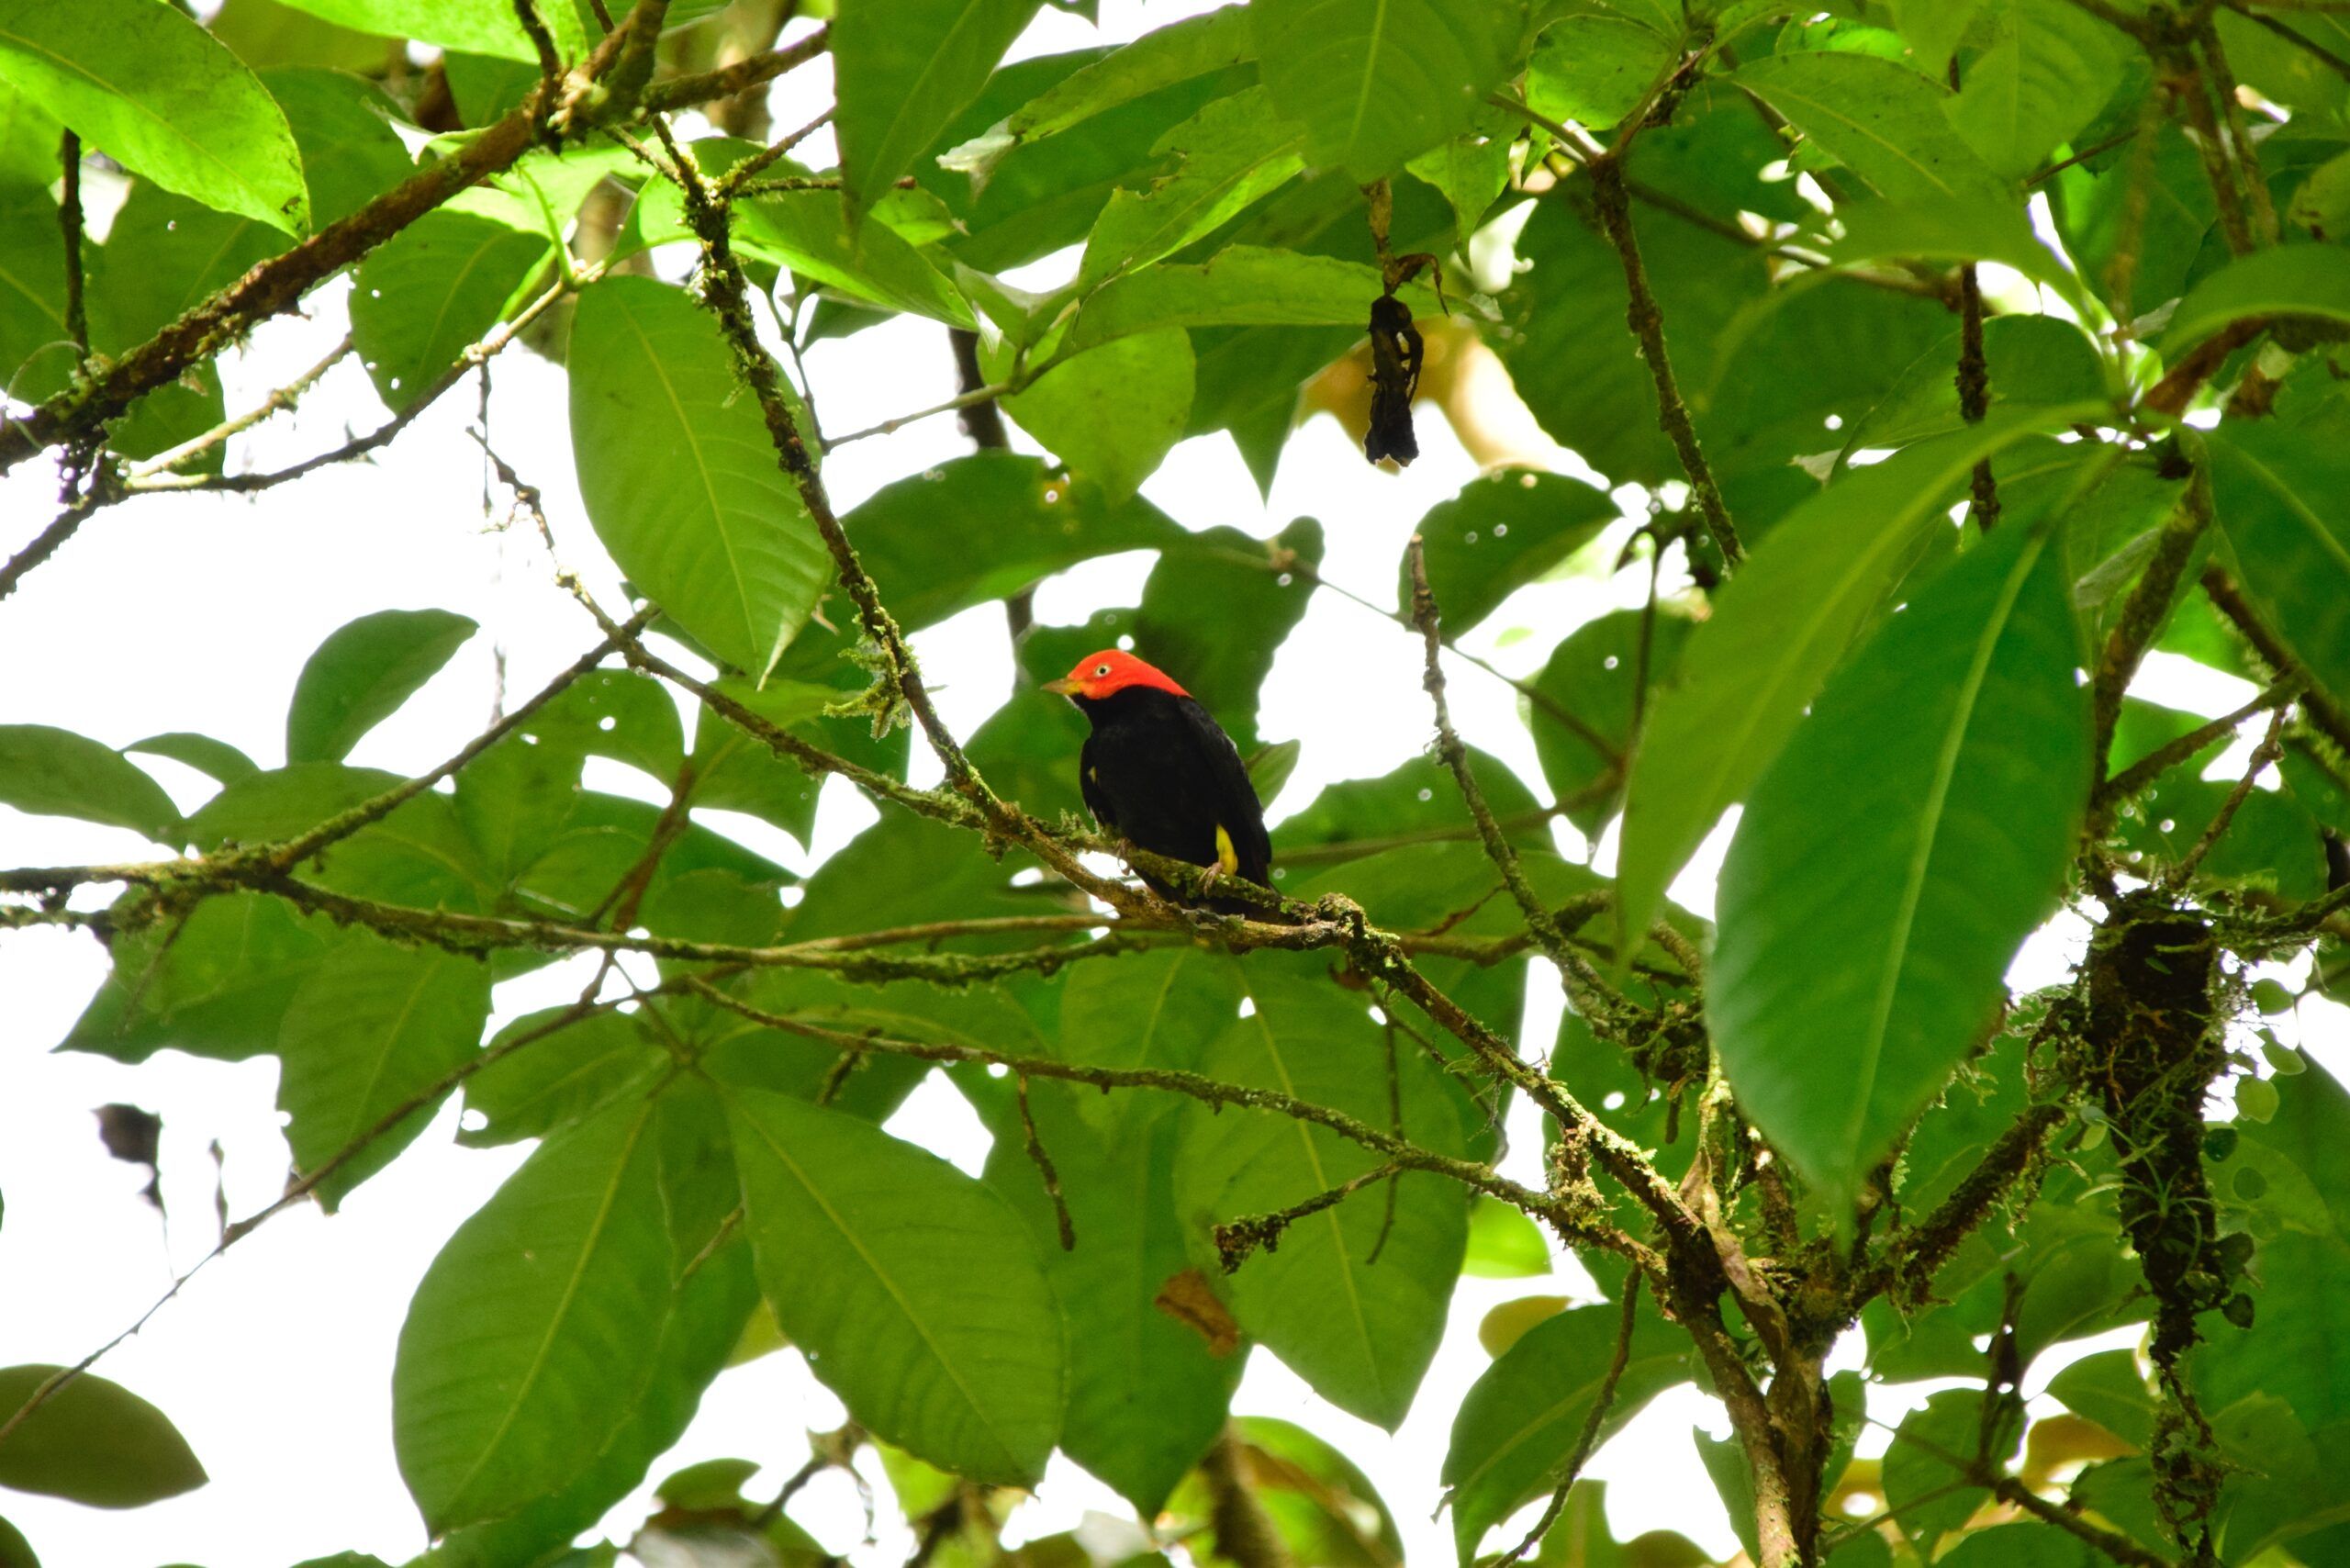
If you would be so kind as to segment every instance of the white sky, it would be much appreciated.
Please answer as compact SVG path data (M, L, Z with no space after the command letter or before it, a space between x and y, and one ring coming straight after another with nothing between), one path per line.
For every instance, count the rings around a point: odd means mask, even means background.
M476 734L492 707L494 645L507 649L509 691L530 692L594 640L527 532L501 532L502 497L485 517L470 386L427 413L375 465L335 468L259 498L151 496L103 512L0 608L0 723L50 722L119 745L167 729L197 729L281 764L284 709L303 658L334 627L381 608L451 608L485 629L421 694L359 745L352 763L415 773ZM457 1149L454 1107L330 1219L308 1206L282 1215L211 1268L100 1369L164 1408L192 1442L213 1480L191 1495L124 1514L6 1493L0 1506L49 1562L88 1568L289 1563L349 1547L399 1562L426 1543L390 1450L390 1359L408 1296L439 1245L520 1161L521 1151ZM227 1065L165 1051L140 1069L51 1050L106 973L105 954L87 935L37 930L0 937L0 1363L74 1361L129 1324L213 1244L211 1140L220 1141L232 1217L274 1198L288 1167L271 1059ZM1324 520L1329 579L1385 603L1413 522L1476 472L1440 419L1426 415L1422 460L1402 477L1374 472L1326 416L1292 437L1268 505L1222 435L1181 445L1144 492L1190 529L1226 524L1268 536L1303 512ZM1303 763L1274 814L1298 808L1326 780L1386 772L1427 741L1416 636L1325 593L1284 646L1263 694L1263 734L1305 741ZM1422 1401L1393 1438L1324 1406L1265 1352L1252 1360L1237 1407L1312 1424L1367 1470L1393 1510L1415 1563L1451 1561L1436 1480L1458 1396L1487 1363L1473 1330L1492 1305L1527 1294L1590 1294L1572 1260L1553 1281L1464 1281ZM688 1435L611 1518L621 1529L641 1517L651 1484L688 1462L732 1454L763 1461L769 1491L806 1456L801 1431L835 1427L845 1413L789 1351L722 1375ZM1595 1462L1617 1535L1673 1527L1720 1554L1735 1548L1688 1437L1693 1423L1726 1432L1718 1406L1687 1388L1661 1399ZM618 577L593 543L572 483L562 373L518 351L496 362L491 438L528 481L543 487L565 558L612 601ZM847 431L936 403L956 390L943 330L905 320L815 348L809 364L825 425ZM1010 691L1013 670L1000 609L987 605L916 638L948 722L967 735ZM1531 674L1558 637L1644 587L1583 577L1524 589L1467 642L1512 674ZM327 447L384 417L361 370L346 361L299 408L230 446L232 468L268 468ZM312 362L345 328L341 283L313 300L310 319L273 322L224 367L230 409L245 409ZM890 479L968 450L951 416L834 454L825 476L843 510ZM150 857L134 833L0 809L0 866ZM119 1099L160 1113L169 1233L137 1195L144 1173L104 1155L90 1108ZM1451 692L1463 734L1541 785L1508 688L1458 663ZM845 1477L812 1484L791 1511L828 1546L863 1563L899 1563L912 1544L901 1535L856 1551L864 1516ZM890 1126L975 1169L986 1137L953 1091L934 1078ZM1038 618L1062 622L1138 592L1147 555L1097 561L1044 587ZM812 856L753 818L698 813L800 870L870 819L870 807L828 785ZM1014 1532L1042 1535L1122 1503L1059 1460ZM30 464L0 484L0 554L18 549L51 515L50 478ZM2239 682L2158 657L2148 694L2209 714L2250 694ZM498 989L497 1022L576 993L579 975L564 965ZM2019 986L2061 980L2083 928L2061 920L2018 960ZM779 86L776 123L797 126L830 99L822 60ZM2332 1067L2350 1067L2343 1011L2312 1002L2300 1021ZM1051 52L1096 40L1085 24L1048 9L1017 52ZM1138 0L1103 0L1102 37L1115 42L1145 29ZM1547 1042L1559 1002L1550 973L1536 965L1531 1042ZM1707 911L1719 834L1675 891ZM187 808L209 783L174 764L141 758ZM650 779L593 761L593 786L659 799ZM1539 1181L1531 1124L1513 1126L1513 1172ZM1874 1412L1890 1417L1924 1389L1881 1394ZM1164 25L1180 8L1158 0L1147 25Z

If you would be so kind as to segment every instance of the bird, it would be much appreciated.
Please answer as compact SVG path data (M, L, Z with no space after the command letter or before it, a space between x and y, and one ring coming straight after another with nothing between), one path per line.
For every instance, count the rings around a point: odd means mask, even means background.
M1125 651L1109 647L1081 658L1066 677L1043 683L1043 690L1068 696L1091 725L1080 756L1081 794L1099 824L1141 849L1210 868L1210 877L1233 876L1270 888L1271 851L1259 801L1234 742L1202 705L1168 674ZM1237 899L1208 897L1208 909L1247 913L1253 906ZM1146 870L1141 879L1161 896L1181 902L1180 891Z

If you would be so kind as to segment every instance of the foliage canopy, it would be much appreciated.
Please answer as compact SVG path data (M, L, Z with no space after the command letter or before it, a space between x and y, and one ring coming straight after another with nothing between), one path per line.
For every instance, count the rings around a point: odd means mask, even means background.
M671 1475L658 1513L611 1542L575 1545L671 1446L729 1359L788 1341L850 1411L799 1479L878 1449L926 1562L1384 1563L1399 1537L1367 1480L1315 1433L1227 1414L1244 1346L1263 1346L1337 1407L1393 1429L1418 1399L1458 1407L1444 1473L1460 1562L1699 1562L1677 1536L1614 1542L1581 1468L1651 1397L1694 1382L1735 1428L1703 1457L1754 1562L2350 1562L2350 1095L2257 1024L2339 979L2350 902L2350 20L2338 0L1259 0L1169 21L1124 46L1005 61L1041 0L0 0L0 465L53 468L62 502L0 567L0 599L156 491L263 492L372 453L516 347L563 365L584 521L633 597L603 604L578 583L529 476L490 460L593 645L442 765L402 778L347 759L478 631L451 610L385 608L335 632L296 682L281 762L185 729L122 745L45 725L0 725L0 804L121 828L162 857L0 871L0 927L86 929L114 963L65 1049L276 1060L296 1175L283 1201L223 1229L223 1251L291 1203L339 1204L462 1094L469 1142L536 1147L432 1264L398 1338L394 1441L440 1565L823 1560L782 1498L744 1497L748 1463ZM1266 485L1303 413L1333 411L1356 437L1416 396L1491 470L1428 514L1398 573L1397 617L1424 636L1434 749L1387 778L1334 784L1276 827L1281 878L1239 916L1175 907L1125 880L1076 809L1077 718L1029 700L960 737L940 722L907 635L1000 599L1032 680L1122 631L1212 706L1272 796L1298 753L1259 729L1259 693L1343 520L1190 533L1137 493L1183 438L1225 431ZM84 1365L0 1370L0 1486L128 1507L205 1481L166 1414ZM800 351L901 316L937 322L976 451L834 510L828 454L897 429L824 430ZM1519 687L1542 794L1460 741L1444 696L1452 642L1555 573L1646 582L1639 608L1534 629L1549 660ZM1423 1386L1460 1275L1548 1273L1545 1236L1585 1262L1606 1301L1497 1316L1473 1387ZM238 472L224 455L349 357L367 371L383 422L289 468ZM1057 1450L1133 1505L1125 1541L1001 1540ZM218 368L258 325L301 307L349 333L258 409L230 410ZM877 801L879 820L802 880L696 814L747 812L805 842L828 778ZM881 1126L936 1067L995 1137L975 1178ZM1033 588L1082 561L1155 551L1141 599L1075 626L1035 623ZM2210 723L2132 694L2156 649L2256 683L2250 704ZM835 167L768 123L767 84L829 59ZM578 1001L490 1028L497 987L568 955L594 960ZM2061 909L2088 932L2071 980L2010 995L2018 949ZM1614 489L1554 473L1494 432L1511 398ZM1716 923L1665 894L1734 806ZM1870 1386L1957 1379L1856 1461ZM2072 1361L2031 1420L2020 1390L2038 1356L2137 1323L2143 1344ZM1510 1105L1542 1113L1539 1176L1500 1171ZM1569 1002L1555 1040L1526 1037L1535 960ZM185 814L141 760L162 756L218 783ZM591 757L645 775L658 805L584 785ZM1383 297L1416 319L1409 336L1364 327ZM1613 875L1559 853L1613 834ZM1042 293L1007 275L1069 252ZM1824 1371L1855 1328L1864 1370Z

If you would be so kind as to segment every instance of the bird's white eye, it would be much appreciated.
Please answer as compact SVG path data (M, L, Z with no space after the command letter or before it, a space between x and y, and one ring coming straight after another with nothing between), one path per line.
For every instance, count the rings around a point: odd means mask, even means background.
M1105 663L1097 666L1092 673L1097 678L1107 678L1111 672L1110 666Z

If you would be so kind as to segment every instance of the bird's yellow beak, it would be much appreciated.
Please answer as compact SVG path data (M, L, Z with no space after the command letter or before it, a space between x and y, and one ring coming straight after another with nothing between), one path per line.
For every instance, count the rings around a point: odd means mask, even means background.
M1073 697L1082 694L1082 686L1074 677L1065 677L1042 683L1039 689L1046 692Z

